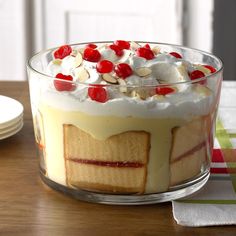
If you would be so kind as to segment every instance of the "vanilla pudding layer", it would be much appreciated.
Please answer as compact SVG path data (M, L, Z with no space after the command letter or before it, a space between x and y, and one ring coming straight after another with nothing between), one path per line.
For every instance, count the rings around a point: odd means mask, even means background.
M120 134L129 131L144 131L150 133L150 150L147 165L147 172L144 193L164 192L170 187L170 156L172 141L173 143L172 132L173 128L183 126L191 121L207 114L208 107L210 102L208 98L201 99L198 103L198 110L195 103L186 101L175 105L166 102L160 103L154 103L159 107L153 107L151 102L143 101L142 105L140 100L135 103L130 98L131 104L124 100L120 107L124 110L119 109L119 100L112 100L102 104L98 104L93 101L85 101L83 102L75 101L72 96L63 95L50 91L44 94L38 108L42 116L43 122L46 162L47 175L52 180L63 185L67 185L66 180L65 149L63 127L66 124L75 126L87 133L97 140L105 140L114 135ZM129 156L123 158L128 162ZM202 159L200 156L196 159ZM180 167L180 171L184 171Z
M148 131L151 135L151 146L148 164L147 174L146 191L144 192L159 192L167 190L169 186L169 158L171 143L171 129L176 126L180 126L186 122L184 120L176 119L153 119L128 117L102 116L93 116L80 112L71 112L59 110L46 105L42 105L39 110L43 116L44 129L45 135L46 157L46 162L48 177L56 182L65 185L65 169L63 135L63 124L72 124L86 132L96 139L103 140L111 136L128 131Z

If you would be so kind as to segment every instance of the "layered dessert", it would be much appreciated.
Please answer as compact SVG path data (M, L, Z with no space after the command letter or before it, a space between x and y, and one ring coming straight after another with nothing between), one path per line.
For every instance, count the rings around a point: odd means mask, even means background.
M48 77L42 83L36 111L34 115L36 139L41 151L42 167L47 177L57 183L75 189L81 189L96 192L123 194L143 194L164 192L193 180L204 174L208 169L212 146L212 130L216 107L216 95L205 77L215 73L216 69L211 65L201 64L197 61L188 61L178 51L167 51L162 46L118 40L110 43L91 44L71 46L65 45L58 48L48 55L49 61L44 72Z

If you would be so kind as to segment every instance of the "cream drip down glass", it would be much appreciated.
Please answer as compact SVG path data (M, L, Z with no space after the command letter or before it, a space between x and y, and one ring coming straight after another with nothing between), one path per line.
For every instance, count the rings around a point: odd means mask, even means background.
M169 201L187 196L199 190L208 180L213 145L216 114L219 101L223 69L221 61L215 56L205 52L180 46L156 43L136 42L129 42L118 40L114 42L102 42L68 45L40 52L31 58L28 63L28 72L31 102L35 136L40 164L40 173L43 181L54 189L59 190L79 199L87 201L110 204L146 204Z

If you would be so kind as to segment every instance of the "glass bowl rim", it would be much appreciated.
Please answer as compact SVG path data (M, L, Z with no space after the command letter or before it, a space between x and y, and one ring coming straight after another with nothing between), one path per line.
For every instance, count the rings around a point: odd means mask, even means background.
M139 41L132 41L134 40L128 42L133 42L143 44L153 44L159 46L168 46L182 49L187 50L191 50L205 55L212 58L218 62L220 66L220 68L215 72L195 80L183 81L171 83L163 83L155 85L131 85L109 84L91 84L83 82L77 81L66 81L62 79L59 79L49 75L43 73L39 71L32 66L32 63L34 59L42 54L49 52L52 52L59 48L60 46L42 50L35 54L27 60L26 67L30 70L44 78L50 79L51 80L55 80L63 82L70 83L75 85L92 86L96 86L98 85L104 87L115 87L136 88L140 88L140 87L144 88L156 87L175 86L183 84L193 84L198 83L204 81L208 79L214 75L219 74L223 69L224 68L222 60L218 57L208 52L194 48L188 47L182 45L166 43L159 42ZM64 44L72 47L89 44L103 44L112 43L115 41L95 41L91 42L85 42L69 44Z

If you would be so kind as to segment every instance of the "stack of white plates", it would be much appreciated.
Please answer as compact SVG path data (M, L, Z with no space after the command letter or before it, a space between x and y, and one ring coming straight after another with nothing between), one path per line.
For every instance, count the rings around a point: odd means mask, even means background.
M0 96L0 140L7 138L15 134L20 131L23 126L23 107L21 103L16 100L13 99L5 96Z

